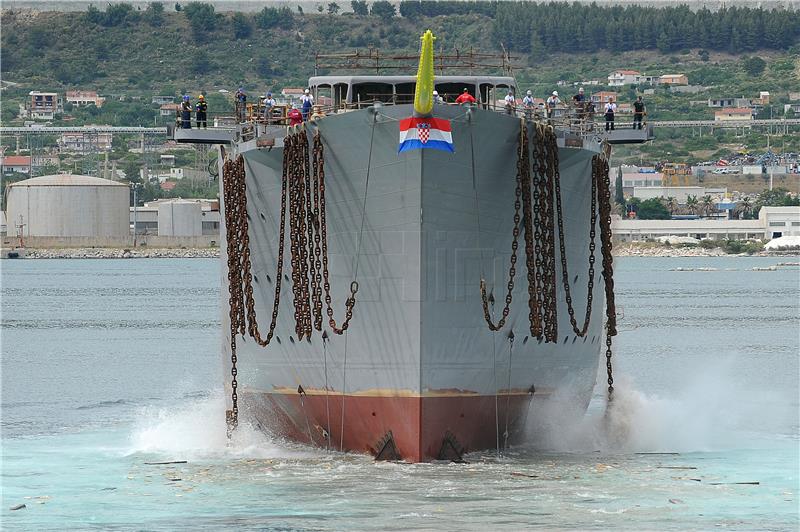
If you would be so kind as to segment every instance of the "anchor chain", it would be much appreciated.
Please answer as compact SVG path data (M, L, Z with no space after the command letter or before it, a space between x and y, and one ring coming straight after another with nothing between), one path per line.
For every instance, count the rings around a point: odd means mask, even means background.
M323 290L329 324L334 333L341 334L348 329L356 302L358 283L354 280L350 286L350 292L345 304L345 320L337 327L331 302L328 262L327 229L325 206L324 148L319 133L315 133L313 143L313 160L309 155L308 135L304 132L287 135L284 142L281 183L281 200L274 298L269 328L265 336L259 329L255 304L249 235L249 215L247 211L246 175L244 159L240 154L235 160L226 160L223 166L223 192L227 246L231 366L231 393L232 409L226 412L228 438L238 425L238 363L236 336L248 334L259 345L264 347L270 344L276 329L282 289L287 215L289 223L291 272L296 335L299 339L310 338L313 330L322 331L322 296Z
M614 294L611 219L610 181L606 155L596 155L591 162L588 271L586 308L583 321L579 327L572 296L567 262L557 139L552 127L537 123L533 125L534 139L531 148L525 123L521 121L518 151L510 266L506 297L500 320L494 324L489 313L490 294L487 298L487 287L485 279L481 279L480 290L484 316L490 330L497 331L505 325L512 301L520 233L524 233L530 329L532 335L547 342L557 342L556 243L555 229L558 231L558 252L560 257L561 277L571 328L578 337L585 337L591 321L594 291L598 219L600 230L600 241L606 302L606 361L609 398L613 392L612 349L612 337L617 334Z

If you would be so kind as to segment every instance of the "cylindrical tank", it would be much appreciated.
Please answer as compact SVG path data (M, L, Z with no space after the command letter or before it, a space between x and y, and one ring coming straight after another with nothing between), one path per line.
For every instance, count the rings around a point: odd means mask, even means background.
M202 236L202 222L201 205L199 202L184 200L175 200L158 203L158 236Z
M62 237L127 237L130 233L129 208L130 202L128 185L91 176L59 174L31 178L9 185L7 196L7 217L9 225L23 224L23 236Z

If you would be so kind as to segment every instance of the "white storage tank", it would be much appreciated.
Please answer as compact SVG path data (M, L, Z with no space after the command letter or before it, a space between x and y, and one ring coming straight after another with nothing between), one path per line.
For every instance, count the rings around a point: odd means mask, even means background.
M130 234L129 219L129 188L127 184L90 176L65 174L36 177L11 184L7 190L7 218L9 225L23 223L23 235L40 237L126 237Z
M202 235L202 221L201 204L195 201L181 200L172 200L158 203L158 236L171 236L190 237Z

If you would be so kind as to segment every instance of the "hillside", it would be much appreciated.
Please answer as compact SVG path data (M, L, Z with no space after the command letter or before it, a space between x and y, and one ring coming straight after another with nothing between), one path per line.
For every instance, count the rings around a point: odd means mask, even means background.
M800 12L729 8L714 12L684 8L605 7L588 5L487 2L400 2L399 14L389 2L354 2L347 5L360 13L346 12L335 3L303 4L306 10L267 7L255 12L216 12L211 4L190 2L177 11L174 3L151 3L144 7L115 2L103 11L94 8L81 12L41 12L8 8L0 10L3 91L2 124L16 123L17 108L30 90L95 90L109 99L102 109L70 109L72 123L107 123L119 125L151 125L159 120L157 108L148 103L154 94L210 93L212 110L229 105L216 91L244 86L251 94L305 84L314 71L314 54L346 51L373 46L387 53L416 54L422 28L431 28L437 36L437 50L470 49L501 53L503 45L511 51L520 88L533 90L535 96L544 97L557 87L567 98L575 88L556 83L598 80L602 84L613 69L628 68L651 74L684 73L700 92L682 93L660 87L645 97L650 120L713 119L713 111L704 102L711 97L757 97L760 91L769 91L773 97L761 116L781 116L790 91L800 88ZM622 148L615 153L619 159L694 160L747 145L756 150L765 142L759 132L736 138L731 130L694 138L691 130L659 131L659 142L640 148ZM800 152L798 135L772 136L772 145ZM620 102L631 102L637 93L632 86L617 88Z

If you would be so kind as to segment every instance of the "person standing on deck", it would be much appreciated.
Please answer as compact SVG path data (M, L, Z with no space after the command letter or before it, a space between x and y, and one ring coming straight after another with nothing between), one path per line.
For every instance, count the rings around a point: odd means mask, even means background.
M558 96L558 91L553 91L550 97L547 98L546 104L547 118L551 120L554 116L554 112L558 104L562 103L561 102Z
M289 119L289 126L295 126L301 124L304 120L302 113L298 110L296 104L292 104L292 107L287 114L287 118Z
M469 93L468 88L464 88L462 94L457 97L455 101L456 104L472 103L476 102L475 98Z
M198 101L195 106L197 128L207 128L207 104L205 101L204 95L198 95Z
M434 90L432 94L433 94L433 103L436 104L443 104L444 102L442 98L438 93L438 91Z
M308 120L313 104L313 97L311 94L309 89L305 89L304 94L300 98L302 106L302 117L303 121Z
M608 97L608 101L605 105L604 110L605 122L606 120L605 129L607 131L616 129L614 126L615 114L617 106L614 102L612 97Z
M516 100L513 91L509 91L509 92L504 98L506 114L513 115L514 113Z
M180 109L181 115L181 128L186 129L191 129L191 119L192 107L189 95L184 95L183 98Z
M235 103L237 122L244 122L246 113L246 103L247 97L243 87L239 87L235 95Z
M578 93L572 97L573 103L576 109L578 119L581 120L584 118L585 112L585 97L584 88L580 86Z
M272 96L272 92L267 92L264 101L263 99L264 109L264 117L269 124L271 120L271 114L272 108L276 105L276 101Z
M645 106L643 102L642 96L638 96L636 101L633 103L634 110L633 129L642 129L642 120L645 113Z
M531 119L535 105L535 101L532 95L532 90L527 90L526 94L522 101L522 104L524 108L526 117Z

